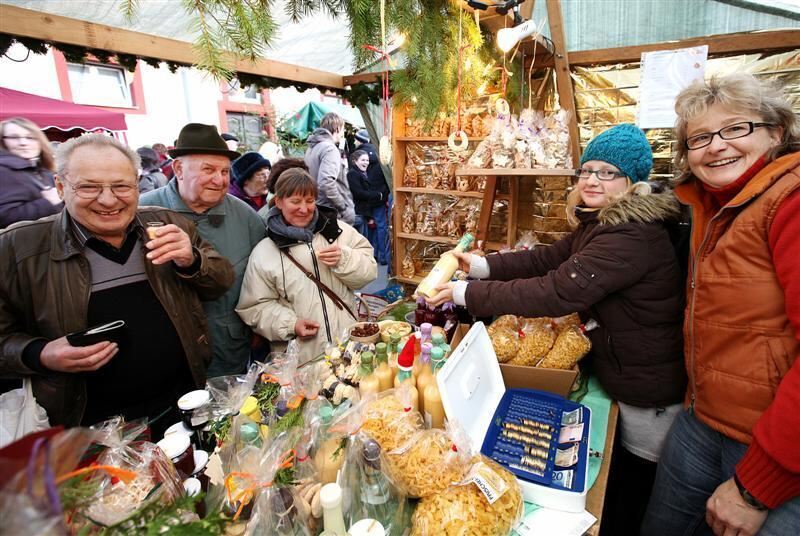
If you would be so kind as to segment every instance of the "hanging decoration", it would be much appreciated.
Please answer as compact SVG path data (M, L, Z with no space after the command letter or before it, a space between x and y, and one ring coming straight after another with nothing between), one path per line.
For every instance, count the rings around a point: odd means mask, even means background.
M382 121L383 133L379 142L379 156L381 163L388 166L392 161L391 145L389 136L390 128L389 122L391 117L389 105L390 94L389 89L389 73L391 66L391 61L388 50L386 45L385 0L380 0L381 49L371 45L363 45L366 49L379 54L380 58L384 65L384 69L382 73L382 99L383 123Z
M459 10L459 23L458 48L459 52L458 61L457 90L457 127L456 131L451 133L448 138L448 147L453 151L457 153L463 153L468 149L469 139L467 135L462 129L462 75L463 53L467 46L462 43L462 32L463 10ZM456 144L455 139L457 135L459 138L459 144Z

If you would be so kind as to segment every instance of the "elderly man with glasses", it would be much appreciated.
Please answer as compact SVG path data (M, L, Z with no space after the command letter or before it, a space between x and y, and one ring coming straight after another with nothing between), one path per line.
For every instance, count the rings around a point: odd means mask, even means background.
M231 264L201 238L193 223L170 211L153 208L137 209L139 194L137 186L138 155L108 135L88 135L62 143L56 155L56 188L66 207L60 213L34 221L17 223L0 233L0 341L0 376L30 378L34 395L47 412L51 425L90 425L115 415L151 419L155 435L178 419L176 401L181 394L204 385L211 352L201 301L218 298L231 286L234 276ZM99 337L76 337L71 334L110 323L122 326ZM146 230L152 221L160 225Z
M234 265L235 282L224 296L203 304L208 319L213 355L208 374L211 377L244 373L251 358L251 346L252 332L235 311L244 274L251 251L266 235L265 225L255 211L242 201L229 193L232 160L239 158L240 154L228 148L215 126L190 122L181 130L175 148L168 152L174 158L173 167L176 177L165 186L141 196L140 205L153 205L168 208L195 222L201 236ZM261 357L259 353L253 352L253 357Z

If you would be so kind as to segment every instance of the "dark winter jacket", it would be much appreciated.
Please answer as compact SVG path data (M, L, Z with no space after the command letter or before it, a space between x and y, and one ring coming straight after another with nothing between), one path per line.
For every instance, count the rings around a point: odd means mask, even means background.
M354 167L349 170L347 176L348 183L355 203L355 213L365 218L369 218L373 217L373 208L381 205L386 202L386 196L380 191L372 189L367 174Z
M370 188L374 191L380 192L383 196L384 203L388 198L389 190L380 161L378 151L372 143L363 143L358 146L358 150L362 150L368 153L369 157L369 165L367 169L367 176L370 184Z
M229 191L228 193L236 197L244 202L256 211L257 211L262 207L266 205L266 195L262 196L263 201L259 207L255 202L244 190L239 184L232 180L229 186Z
M0 273L6 274L0 281L0 364L0 377L31 377L33 393L37 401L47 412L51 425L77 426L82 420L87 400L85 375L76 373L39 372L28 367L23 358L25 348L36 341L55 340L71 332L86 329L92 282L89 263L70 226L66 210L61 213L35 222L19 224L0 233ZM188 234L196 253L201 257L199 270L193 275L179 274L170 263L157 266L150 262L144 262L148 280L158 300L169 314L180 340L194 380L199 389L206 382L206 371L211 355L206 318L200 300L213 300L222 295L233 283L234 275L231 263L201 238L194 224L170 210L147 207L138 211L140 222L160 221L177 225ZM131 381L147 381L147 378L132 378Z
M679 204L671 191L663 194L628 195L597 212L579 213L580 224L574 232L551 246L520 252L487 256L491 277L494 281L473 281L466 288L466 303L470 312L478 316L507 313L530 317L557 316L579 311L584 319L594 318L601 326L587 333L592 343L595 370L601 383L613 398L636 406L655 407L681 402L686 384L686 373L683 365L682 330L685 285L664 223L679 214Z
M54 187L53 175L49 170L36 167L28 160L7 152L0 151L0 228L4 228L18 221L33 220L59 212L63 208L63 204L54 205L41 195L42 190Z

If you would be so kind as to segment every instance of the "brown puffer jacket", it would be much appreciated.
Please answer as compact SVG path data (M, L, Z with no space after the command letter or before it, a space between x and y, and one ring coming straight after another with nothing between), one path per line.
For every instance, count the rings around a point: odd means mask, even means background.
M80 423L86 404L86 387L84 375L53 372L44 376L27 367L22 358L25 347L36 340L54 340L74 331L86 329L88 304L91 291L89 264L69 229L69 220L65 211L33 222L22 222L0 232L0 327L0 377L31 377L33 392L37 401L47 412L51 425L75 426ZM155 220L178 225L188 234L201 259L200 269L193 275L182 275L172 268L171 263L157 266L145 261L145 270L154 292L172 321L180 339L194 380L198 387L202 387L206 379L206 370L211 356L206 319L200 300L215 299L224 293L233 282L233 269L230 263L200 237L193 223L172 211L150 207L138 210L138 217L142 223ZM145 377L131 381L146 381Z
M473 315L513 314L530 317L563 315L578 311L584 318L593 317L601 326L587 333L592 343L595 370L602 385L614 399L642 407L658 407L681 402L686 384L682 347L682 329L685 283L664 223L679 217L680 207L672 192L638 195L629 194L599 211L577 213L581 223L573 233L549 247L538 247L533 250L487 256L492 281L470 281L466 291L466 305Z

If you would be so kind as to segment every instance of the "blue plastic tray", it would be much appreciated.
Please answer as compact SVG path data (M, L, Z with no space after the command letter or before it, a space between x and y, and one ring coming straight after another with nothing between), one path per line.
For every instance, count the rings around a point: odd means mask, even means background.
M557 489L561 489L581 493L585 490L591 411L586 407L551 393L530 389L509 389L504 394L495 412L482 444L481 452L508 468L515 475L526 480ZM523 419L540 422L539 430L548 433L537 434L536 438L547 442L546 449L543 443L534 446L547 451L545 468L538 473L527 469L519 463L520 457L525 454L525 448L523 443L503 437L503 422L525 426ZM562 415L582 407L584 427L578 450L578 462L567 469L555 466L556 452L559 447L566 448L574 443L558 444ZM574 469L572 486L568 488L553 483L554 470ZM548 425L549 430L541 429Z

